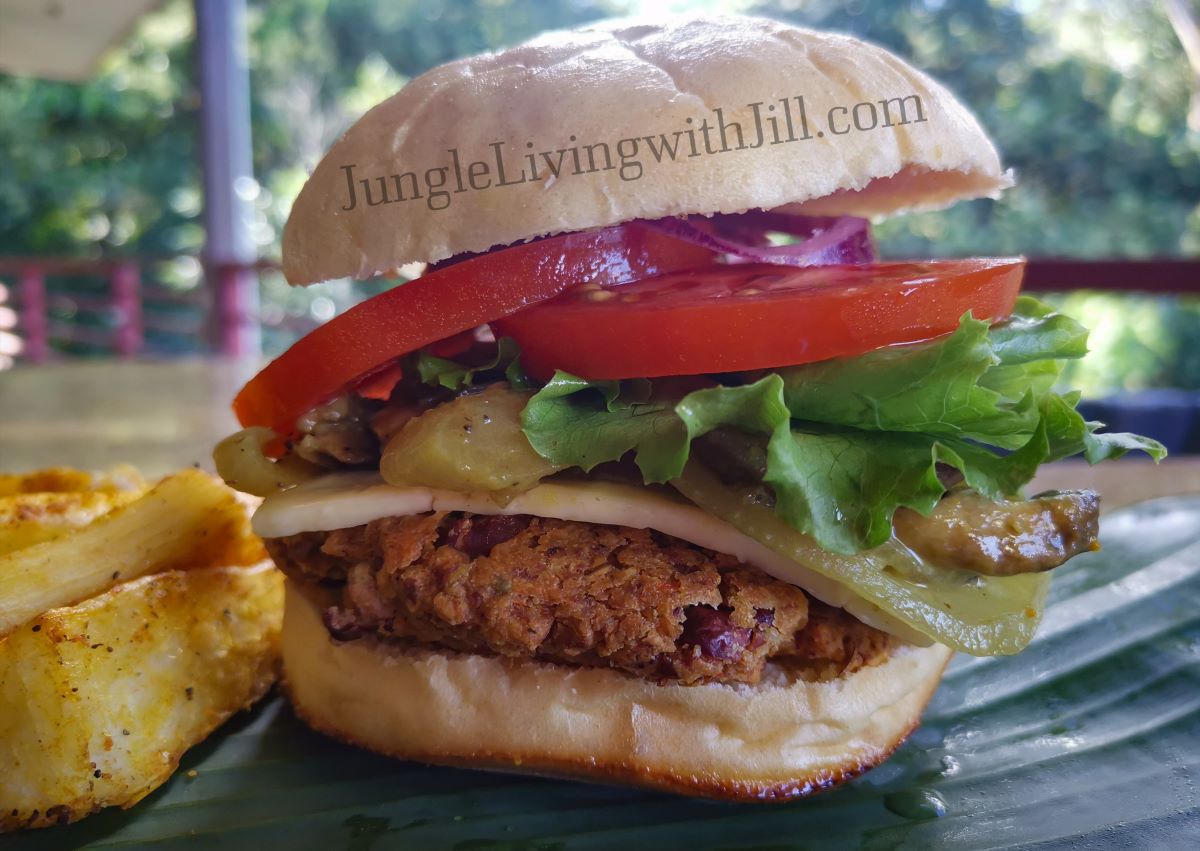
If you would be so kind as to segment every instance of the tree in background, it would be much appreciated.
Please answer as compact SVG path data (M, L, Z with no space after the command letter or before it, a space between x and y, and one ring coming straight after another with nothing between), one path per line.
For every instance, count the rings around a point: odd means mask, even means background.
M887 3L813 1L800 4L773 2L755 4L753 11L806 25L852 33L895 51L946 84L974 110L1019 180L999 204L985 201L956 206L952 212L900 218L879 229L890 250L911 255L963 253L1144 257L1200 253L1200 137L1188 130L1186 119L1192 79L1188 63L1161 6L1148 0L1048 0L1010 5L980 0L904 0Z
M877 228L881 247L891 255L940 256L993 253L1135 257L1200 253L1200 137L1185 125L1193 74L1161 5L1150 0L1026 0L1013 6L982 0L903 0L899 2L710 0L669 6L749 11L858 35L891 48L946 83L978 113L1020 181L1001 201L958 205L953 212L904 216ZM0 202L0 254L122 255L198 252L203 239L195 145L197 112L190 5L174 0L146 20L93 81L81 86L0 77ZM452 58L520 40L539 31L660 5L636 0L287 0L251 0L252 115L257 186L255 237L265 256L277 256L281 225L305 176L331 141L364 111L424 69ZM1180 300L1105 297L1080 294L1066 300L1094 326L1097 357L1074 379L1092 393L1155 383L1200 388L1200 360L1186 351L1200 340L1200 308ZM263 303L269 349L278 349L298 331L388 283L289 290L279 279L265 275ZM199 265L186 257L157 270L162 282L183 290L198 287Z

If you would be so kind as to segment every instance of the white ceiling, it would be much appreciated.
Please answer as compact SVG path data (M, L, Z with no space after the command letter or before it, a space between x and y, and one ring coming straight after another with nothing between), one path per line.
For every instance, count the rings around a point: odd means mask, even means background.
M131 31L138 18L158 5L161 0L0 0L0 73L18 74L56 80L83 81L92 75L103 53L110 47L122 41Z

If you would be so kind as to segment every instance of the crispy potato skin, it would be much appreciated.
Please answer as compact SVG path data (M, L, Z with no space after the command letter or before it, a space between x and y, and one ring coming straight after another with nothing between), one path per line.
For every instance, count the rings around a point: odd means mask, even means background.
M177 766L180 756L240 709L250 706L268 690L276 678L282 607L282 577L269 562L247 567L208 567L152 574L114 587L78 605L47 611L0 641L0 831L71 822L107 806L131 806L167 779Z

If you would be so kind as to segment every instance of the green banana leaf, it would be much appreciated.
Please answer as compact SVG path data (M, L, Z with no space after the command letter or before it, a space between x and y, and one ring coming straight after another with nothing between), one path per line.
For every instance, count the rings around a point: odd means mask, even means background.
M1152 501L1105 516L1102 552L1080 557L1056 574L1045 622L1031 647L1016 657L955 659L921 726L891 761L848 785L804 801L775 806L723 804L580 783L430 767L388 760L332 742L307 730L277 697L235 720L189 754L172 780L130 811L106 811L77 824L0 839L1 849L101 848L340 849L544 849L740 849L1200 848L1200 496Z

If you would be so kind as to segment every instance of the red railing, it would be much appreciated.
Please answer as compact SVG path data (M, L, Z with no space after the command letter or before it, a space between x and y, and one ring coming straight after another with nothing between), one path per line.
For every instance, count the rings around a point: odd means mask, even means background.
M45 276L41 269L28 265L20 271L19 288L21 301L20 312L16 314L19 320L19 325L24 331L24 354L27 359L37 362L44 361L48 353L48 324L46 307Z
M37 363L48 361L63 344L82 344L128 358L144 353L148 331L202 341L202 349L232 355L253 355L238 344L245 338L236 332L245 327L257 328L261 320L258 312L245 306L236 289L257 284L257 273L277 270L277 265L268 262L207 268L203 276L209 285L181 291L161 285L150 271L155 265L177 261L179 257L145 257L117 260L84 260L36 257L0 257L0 309L0 343L0 357L16 353L22 361ZM79 286L55 293L54 280L70 279ZM55 319L55 313L70 313L70 320Z
M1200 259L1109 260L1099 261L1043 258L1029 260L1023 288L1028 291L1073 291L1077 290L1128 291L1162 294L1187 294L1200 295Z
M245 277L278 270L278 265L265 260L252 264L227 264L203 270L208 285L189 292L175 291L149 281L145 271L154 264L180 258L143 258L115 260L75 260L58 258L0 257L0 362L15 351L24 362L41 363L51 357L57 343L82 343L111 351L120 358L130 358L143 353L147 331L205 338L204 350L231 355L256 354L245 350L243 329L260 325L260 314L244 301ZM1029 261L1025 289L1036 291L1066 291L1086 289L1200 295L1200 260L1100 261L1037 259ZM48 291L47 281L56 277L73 277L104 281L103 294L77 294L56 296ZM72 310L104 320L93 327L52 319L56 298L69 301ZM148 308L179 304L190 305L198 318L161 316ZM14 328L5 328L2 320L7 316Z

